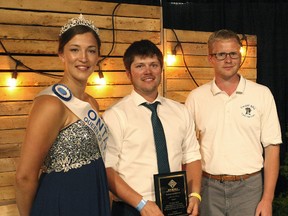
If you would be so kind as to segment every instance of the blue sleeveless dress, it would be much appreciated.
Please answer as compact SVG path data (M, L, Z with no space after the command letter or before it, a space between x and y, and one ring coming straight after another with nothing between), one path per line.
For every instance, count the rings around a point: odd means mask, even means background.
M82 121L78 120L60 132L48 153L44 163L43 172L40 177L39 184L30 216L110 216L110 207L106 173L105 168L94 132Z

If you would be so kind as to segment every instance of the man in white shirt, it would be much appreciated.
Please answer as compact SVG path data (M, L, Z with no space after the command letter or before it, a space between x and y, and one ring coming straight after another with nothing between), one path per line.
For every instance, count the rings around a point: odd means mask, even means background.
M159 104L157 108L157 112L164 129L168 154L168 159L171 172L184 170L185 168L187 177L189 195L189 204L187 208L188 215L198 215L198 208L201 198L200 194L202 170L201 169L201 159L198 142L194 131L195 129L194 123L188 111L184 105L163 97L158 94L158 89L161 79L163 64L163 56L161 52L155 44L148 40L143 40L135 42L129 46L124 55L124 62L127 74L134 88L131 94L125 97L116 104L104 112L103 117L110 130L110 134L107 142L106 159L105 164L108 178L109 188L116 198L112 205L112 216L119 216L137 215L148 216L163 216L163 214L155 202L153 175L158 173L156 152L153 135L153 130L151 122L151 111L144 106L143 103L151 104L155 102Z
M190 93L185 103L193 116L199 136L199 140L202 158L203 177L201 194L203 198L200 214L206 216L224 216L229 215L238 216L272 216L272 203L279 170L279 144L282 143L281 132L274 99L269 89L264 86L245 79L238 73L241 63L241 41L237 34L232 31L226 29L217 31L211 35L208 41L208 59L214 69L215 75L214 80L197 88ZM262 182L261 170L264 166L264 189ZM263 158L263 148L265 157Z

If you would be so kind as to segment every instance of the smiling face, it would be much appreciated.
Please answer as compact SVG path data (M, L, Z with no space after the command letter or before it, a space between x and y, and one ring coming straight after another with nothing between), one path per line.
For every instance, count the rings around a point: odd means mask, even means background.
M127 75L134 87L134 90L148 101L152 101L155 100L158 94L158 87L161 81L161 77L162 69L161 65L156 55L152 56L154 57L148 57L135 56L130 68L130 71L126 71Z
M229 55L228 54L224 60L219 60L214 56L216 55L209 55L208 58L209 62L211 63L215 70L215 78L218 79L226 80L236 76L241 64L241 56L240 49L241 47L236 39L232 38L233 39L227 39L215 40L211 46L211 48L209 51L210 54L214 53L237 53L239 54L239 58L233 58Z
M86 33L80 34L75 35L70 41L65 44L64 48L62 53L59 53L59 57L64 64L64 76L69 80L73 80L77 82L84 82L86 83L89 77L93 72L97 63L99 57L97 40L90 31Z

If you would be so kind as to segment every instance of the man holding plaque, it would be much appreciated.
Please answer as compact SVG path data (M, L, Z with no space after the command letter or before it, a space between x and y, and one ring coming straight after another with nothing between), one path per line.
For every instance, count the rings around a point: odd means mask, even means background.
M109 128L110 133L107 144L105 165L108 179L109 189L115 196L112 205L112 216L119 216L164 216L198 215L198 209L201 198L200 194L202 172L201 167L201 157L198 143L194 130L195 126L185 106L175 101L163 97L158 94L158 89L161 80L163 65L163 57L162 53L155 44L148 40L135 41L124 53L124 63L127 75L134 87L130 95L126 96L116 104L104 112L103 117ZM155 203L156 199L160 202Z

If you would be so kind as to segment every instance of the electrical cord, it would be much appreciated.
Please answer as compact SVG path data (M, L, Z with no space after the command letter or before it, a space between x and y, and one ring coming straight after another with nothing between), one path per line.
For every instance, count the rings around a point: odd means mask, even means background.
M14 61L16 66L15 65L15 69L16 73L18 71L18 67L20 66L25 68L32 72L40 74L46 76L54 78L58 78L63 76L61 75L51 74L46 72L44 73L45 72L40 72L33 69L29 67L19 60L15 58L10 54L12 53L9 53L4 45L1 40L0 38L0 43L2 47L5 52L5 54L6 54Z
M62 77L62 75L51 74L46 72L40 72L33 69L29 67L23 63L19 60L15 58L9 53L4 45L0 38L0 43L5 52L15 63L15 70L17 73L18 69L17 71L18 66L20 66L24 67L30 71L36 73L46 76L56 78ZM112 42L112 46L108 54L98 61L97 65L99 68L99 75L102 79L103 78L103 74L101 68L101 63L108 57L109 57L114 49L115 45L115 22L114 18L116 9L122 4L120 3L118 3L114 8L112 14L112 35L113 37Z
M172 33L173 32L177 42L176 46L179 46L181 50L183 60L185 67L187 70L191 78L198 88L198 86L199 86L192 74L188 67L185 59L184 52L182 45L179 39L178 38L178 37L174 29L172 29Z
M122 4L120 3L118 3L114 8L112 14L112 46L108 54L98 61L97 65L99 69L99 77L102 78L103 78L103 74L101 68L101 63L108 57L109 57L114 49L115 43L115 22L114 18L116 9Z

